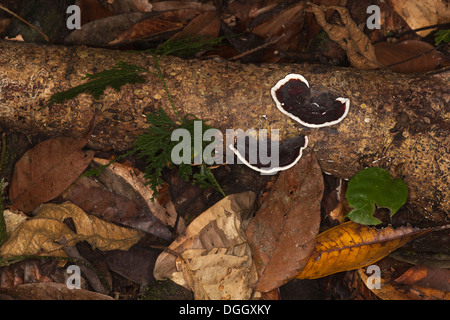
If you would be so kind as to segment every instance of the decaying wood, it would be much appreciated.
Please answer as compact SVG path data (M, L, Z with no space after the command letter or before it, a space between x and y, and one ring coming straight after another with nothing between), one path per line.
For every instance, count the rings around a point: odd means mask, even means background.
M420 211L423 219L444 222L450 218L450 194L448 190L450 183L450 124L448 80L450 73L408 76L384 71L357 70L318 65L243 65L235 62L186 60L167 56L161 63L168 86L175 103L182 114L191 113L210 120L210 124L224 131L228 128L245 130L251 128L279 129L282 140L300 134L307 134L310 141L309 146L314 149L323 171L347 178L366 166L380 166L389 170L392 175L403 178L410 189L410 207L412 211ZM121 60L155 70L151 55L81 47L70 47L39 45L0 41L0 125L3 130L21 131L29 135L52 136L81 136L87 129L95 106L102 110L89 147L111 147L122 151L130 147L136 135L144 131L146 127L144 115L161 106L172 115L161 81L149 73L146 84L124 86L119 93L109 88L98 102L87 95L82 95L67 103L39 111L51 94L80 84L85 73L94 73L111 67ZM330 128L307 129L292 121L278 111L270 95L270 88L288 73L299 73L306 77L314 90L331 90L351 99L350 112L344 121Z

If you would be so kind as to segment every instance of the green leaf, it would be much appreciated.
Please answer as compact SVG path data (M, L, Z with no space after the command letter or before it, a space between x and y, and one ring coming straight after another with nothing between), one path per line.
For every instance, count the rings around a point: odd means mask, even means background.
M450 41L450 29L446 29L448 30L440 30L435 33L435 42L436 46L440 44L442 42L449 43Z
M349 181L346 193L346 197L349 205L352 209L347 215L352 221L366 225L376 225L382 221L373 217L375 209L375 204L379 207L389 208L393 216L406 201L408 193L407 185L400 179L393 179L387 171L381 168L373 168L367 168L359 172L353 177Z
M74 98L80 94L85 93L93 95L94 99L99 99L107 87L111 87L119 92L121 87L126 84L145 83L145 78L138 73L143 72L148 71L135 65L125 63L122 61L111 69L106 70L93 74L86 74L83 79L88 79L90 80L78 86L53 94L49 99L47 103L43 108L47 107L55 103L61 103Z

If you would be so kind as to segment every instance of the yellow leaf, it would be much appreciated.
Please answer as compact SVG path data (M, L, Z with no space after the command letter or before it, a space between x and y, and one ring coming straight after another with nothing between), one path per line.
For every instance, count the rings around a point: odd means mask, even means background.
M4 244L0 248L0 256L4 258L23 255L33 255L43 253L49 254L66 246L72 246L81 241L87 241L95 248L102 250L127 250L140 239L140 232L136 230L118 226L112 223L104 221L94 216L88 216L82 209L71 203L67 202L62 204L46 204L42 206L39 212L34 218L24 222L15 230ZM73 232L63 221L68 218L72 218L77 232ZM64 239L64 243L59 243Z
M318 235L316 239L316 246L304 269L297 277L299 279L314 279L324 277L331 274L344 271L356 269L367 266L381 259L390 253L414 238L432 230L429 229L415 229L409 226L395 229L390 226L382 229L373 228L355 223L350 221L328 230Z
M43 252L50 254L55 251L62 248L65 245L57 243L64 237L68 240L67 245L75 245L74 241L75 235L66 224L55 220L34 218L23 223L16 229L4 244L0 247L0 256L3 258L25 255L34 255Z

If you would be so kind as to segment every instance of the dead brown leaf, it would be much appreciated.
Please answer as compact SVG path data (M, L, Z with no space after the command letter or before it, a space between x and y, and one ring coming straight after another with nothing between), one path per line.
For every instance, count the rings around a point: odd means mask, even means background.
M9 197L15 207L25 212L31 212L39 205L55 198L74 181L75 181L90 163L94 155L94 151L83 151L82 148L87 142L83 139L79 139L62 137L47 140L37 145L25 153L15 166L14 172L9 191Z
M31 283L18 285L10 288L4 288L0 289L0 292L9 295L15 299L22 300L113 300L113 298L107 295L94 292L83 289L76 289L78 290L69 289L66 284L63 283L47 282L41 283Z
M163 34L180 30L185 26L202 12L195 10L182 10L163 12L154 17L138 22L119 35L112 41L107 44L112 45L117 45L127 43L134 40L150 38L159 36Z
M377 59L381 64L396 72L405 73L414 73L431 71L435 69L439 62L439 57L434 47L430 44L422 41L414 40L407 40L399 43L382 42L375 44L375 51Z
M96 116L95 114L86 136L79 138L74 138L62 137L45 140L26 152L16 163L9 191L9 197L14 207L22 211L27 212L33 211L39 205L55 198L77 179L81 173L85 170L93 158L95 152L90 150L85 152L82 149L88 141L95 124Z
M411 285L415 285L441 290L445 292L450 292L450 269L431 267L421 265L423 266L416 266L412 267L406 271L399 277L394 282L401 283Z
M130 227L152 234L162 239L169 241L173 240L171 233L167 226L158 219L148 210L141 206L135 201L124 196L116 194L106 190L109 186L105 186L92 180L87 177L80 177L59 197L64 201L69 201L76 205L88 214L97 216L103 220Z
M267 292L284 284L296 276L305 266L307 261L315 246L315 237L319 231L320 217L320 206L324 187L321 169L314 154L310 152L305 154L299 162L292 168L281 173L267 198L252 220L246 232L246 236L252 250L254 260L260 277L258 282L257 291Z
M220 20L217 12L213 11L208 11L200 14L195 18L179 32L172 37L172 39L182 38L192 36L207 36L216 37L219 35L220 27Z
M253 29L253 33L254 33L264 38L266 42L279 37L282 36L275 46L277 50L283 50L288 51L296 48L299 34L302 30L306 6L305 3L300 3L286 9L264 22L260 24Z

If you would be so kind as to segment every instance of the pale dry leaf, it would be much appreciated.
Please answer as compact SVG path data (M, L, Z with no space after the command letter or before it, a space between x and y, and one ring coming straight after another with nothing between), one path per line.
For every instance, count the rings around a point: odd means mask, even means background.
M197 217L186 229L184 235L179 237L168 247L169 251L161 253L156 262L154 272L155 278L159 280L169 279L193 291L196 298L223 299L249 299L257 279L257 273L251 255L251 250L247 243L243 229L243 221L253 212L253 208L256 197L255 193L250 191L231 195L220 201ZM227 266L227 274L224 275L222 267ZM241 277L246 280L237 281Z
M6 208L3 212L4 217L6 226L7 236L11 235L14 230L25 221L29 218L24 214L19 211L14 212Z
M448 0L411 0L407 1L401 0L388 0L388 2L393 9L404 19L411 29L416 29L441 23L448 23L450 20L450 13ZM428 29L426 30L416 32L419 36L424 37L437 29Z
M211 299L215 300L222 299L230 299L239 300L248 299L252 293L252 286L257 280L257 273L251 270L252 265L248 263L251 258L250 253L240 256L229 254L227 248L214 248L208 252L204 249L193 249L184 251L181 255L182 257L179 264L184 275L194 292L194 296L196 300L202 300ZM246 245L242 244L244 251Z

